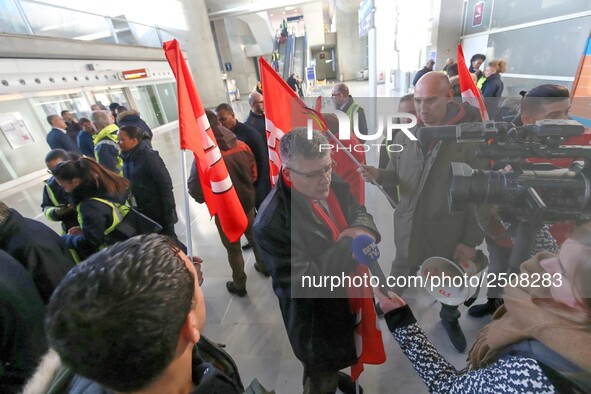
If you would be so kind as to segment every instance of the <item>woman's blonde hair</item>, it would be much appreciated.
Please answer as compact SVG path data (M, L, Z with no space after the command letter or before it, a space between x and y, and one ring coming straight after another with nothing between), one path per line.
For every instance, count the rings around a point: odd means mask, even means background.
M575 266L572 272L572 277L568 278L570 282L575 296L581 308L574 313L572 308L551 298L538 298L533 300L534 303L557 315L573 320L587 329L591 329L591 220L574 229L569 236L568 239L575 241L584 247L577 257L574 261Z
M496 73L503 73L507 70L507 65L506 61L498 59L497 59L490 61L488 64L488 66L496 70Z

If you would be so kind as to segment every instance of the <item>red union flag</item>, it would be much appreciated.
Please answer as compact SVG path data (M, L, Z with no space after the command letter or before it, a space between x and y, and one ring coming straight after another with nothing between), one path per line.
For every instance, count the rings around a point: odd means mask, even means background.
M461 96L462 94L463 101L479 109L482 120L489 120L488 114L483 100L479 90L476 85L466 65L462 47L460 43L457 50L458 66L459 77Z
M307 127L308 119L315 118L311 111L287 83L274 71L269 63L263 57L259 57L259 67L261 75L261 81L263 89L263 96L265 111L267 138L267 142L269 153L270 169L271 181L273 185L277 182L281 165L281 160L279 154L279 142L283 135L295 128L300 127Z
M194 153L200 180L208 210L212 216L217 214L224 232L231 242L237 241L244 232L247 226L247 219L232 183L226 166L208 121L197 90L177 40L173 40L164 43L164 49L166 57L177 81L178 106L180 137L180 148L190 150Z

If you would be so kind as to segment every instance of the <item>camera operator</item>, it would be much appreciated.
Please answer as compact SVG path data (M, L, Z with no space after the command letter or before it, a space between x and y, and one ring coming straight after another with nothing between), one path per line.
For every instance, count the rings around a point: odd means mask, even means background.
M462 212L450 213L447 197L451 177L449 169L451 162L465 162L476 168L485 169L488 161L475 158L476 143L458 143L454 140L435 141L430 144L412 141L403 133L397 133L393 142L404 146L403 151L393 156L384 171L367 165L360 171L367 181L375 180L385 187L398 185L400 202L394 213L394 238L396 249L396 257L392 264L391 276L414 275L423 261L430 257L438 256L459 261L472 259L476 253L476 247L483 241L484 233L482 228L487 222L487 212L484 208L479 212L469 203ZM414 103L418 119L418 127L413 131L416 135L419 129L425 126L456 125L460 123L481 121L478 110L470 105L460 105L452 100L453 95L447 75L437 72L431 72L424 75L417 83L414 95ZM464 352L466 341L458 321L460 315L457 306L442 305L440 318L453 347L459 352Z
M563 86L552 84L543 84L532 89L525 94L521 102L520 115L520 121L524 126L531 125L540 120L547 119L559 120L564 119L569 119L570 97L569 90ZM519 267L511 265L519 264L524 258L519 256L512 256L512 253L516 253L514 247L516 220L512 219L504 222L494 218L490 221L486 239L487 246L490 256L489 273L516 273ZM536 230L535 242L527 257L543 250L556 252L560 244L575 225L571 222L563 222L550 229L546 224ZM472 306L467 313L474 317L482 317L493 313L502 302L502 295L503 289L499 287L490 287L487 294L488 300L485 304ZM550 159L530 158L526 162L533 163L549 163L558 167L568 168L574 162L573 158ZM567 138L564 145L578 144L588 145L590 135L585 134ZM504 166L503 162L498 165Z

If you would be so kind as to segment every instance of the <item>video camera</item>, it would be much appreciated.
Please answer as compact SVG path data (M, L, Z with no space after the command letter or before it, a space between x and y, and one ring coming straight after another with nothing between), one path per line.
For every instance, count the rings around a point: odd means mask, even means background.
M511 170L502 169L497 171L475 170L465 163L451 163L452 174L448 197L450 211L464 210L468 203L499 205L502 211L512 216L549 222L591 219L591 146L562 146L568 137L582 134L585 128L574 120L541 120L532 125L518 127L511 123L490 121L462 124L454 126L425 127L418 136L422 144L435 140L446 140L454 139L458 142L483 143L477 148L476 157L494 160L497 166L511 165ZM527 158L560 159L570 158L574 161L569 169L558 168L550 163L528 163Z

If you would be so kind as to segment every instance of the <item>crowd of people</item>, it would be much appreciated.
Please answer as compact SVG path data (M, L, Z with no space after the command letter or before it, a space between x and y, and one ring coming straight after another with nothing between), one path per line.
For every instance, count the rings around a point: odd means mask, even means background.
M523 254L509 229L516 224L489 205L468 204L460 211L450 212L447 200L451 162L468 163L472 168L511 171L502 162L492 163L475 155L477 143L446 140L413 141L407 133L397 132L386 144L405 146L400 153L383 152L379 168L365 164L363 155L356 157L363 167L350 166L350 159L340 152L321 148L330 144L323 133L296 127L281 138L279 149L282 165L276 185L271 185L263 94L255 91L249 97L250 113L241 123L230 105L223 103L205 113L248 222L245 234L248 245L228 240L216 215L215 221L233 275L225 289L238 298L248 295L242 250L248 246L253 250L256 271L271 278L291 348L303 367L303 393L355 393L351 377L341 371L360 362L356 336L360 320L381 317L430 392L520 393L525 392L588 392L591 387L591 358L584 344L591 343L591 223L581 223L560 236L546 225L537 229L535 244ZM238 393L244 390L237 370L203 358L205 313L199 257L186 255L186 248L174 232L177 217L171 177L163 160L151 144L153 133L137 112L113 103L108 110L97 109L78 122L68 110L48 116L50 153L44 158L51 177L43 185L42 211L48 220L61 223L62 235L0 203L0 315L2 330L0 392L19 392L32 393L47 392L60 376L63 392ZM495 315L473 340L465 370L457 371L430 343L403 297L406 289L398 286L386 295L376 290L377 303L368 310L344 287L336 290L304 288L303 276L358 276L364 272L353 252L359 236L397 247L390 276L413 276L423 261L435 255L459 262L475 259L480 245L486 242L491 272L561 274L562 282L545 288L518 286L487 294L488 301L467 310L473 317ZM449 58L443 73L434 70L432 61L416 74L414 93L401 98L397 111L416 115L418 123L411 131L416 137L422 128L481 121L479 109L454 99L453 85L458 65ZM569 90L559 85L542 85L525 93L515 121L526 126L541 119L568 119ZM394 201L394 238L384 237L366 208L364 181L382 185ZM369 134L364 110L352 97L346 84L338 83L330 92L336 108L349 118L353 143L363 143L352 131ZM500 75L507 69L504 60L492 60L481 73L484 55L473 55L470 68L485 97L500 97L504 89ZM466 352L468 341L460 327L460 307L441 302L440 319L455 351ZM159 225L160 233L129 237L116 229L134 209ZM199 203L205 203L197 163L193 163L187 191ZM339 122L327 114L328 128L339 138Z

